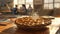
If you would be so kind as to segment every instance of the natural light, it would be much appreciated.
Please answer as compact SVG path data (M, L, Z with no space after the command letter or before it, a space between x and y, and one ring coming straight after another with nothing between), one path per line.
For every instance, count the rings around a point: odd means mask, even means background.
M50 27L50 34L56 34L56 33L60 26L60 18L58 18L56 17L53 21L52 19L52 23Z
M44 9L51 9L56 8L60 8L60 0L44 0ZM53 4L53 2L54 2L54 3Z
M14 8L15 6L16 4L17 6L17 0L14 0Z
M33 9L33 0L14 0L14 8L16 4L17 6L18 4L18 8L19 8L23 5L21 4L25 4L27 9L29 5L29 3L32 7Z

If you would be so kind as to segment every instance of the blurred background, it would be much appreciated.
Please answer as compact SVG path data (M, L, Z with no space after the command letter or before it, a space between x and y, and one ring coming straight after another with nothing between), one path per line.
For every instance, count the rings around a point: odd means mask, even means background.
M11 13L11 10L10 9L15 7L15 5L18 5L18 11L19 9L18 13L20 12L19 8L20 10L20 6L21 8L23 3L24 5L25 3L26 7L27 10L30 4L33 10L32 12L38 12L39 15L48 15L59 16L60 14L60 0L0 0L0 13L9 13L7 14Z
M60 0L0 0L0 34L5 34L6 33L6 34L60 34ZM39 25L43 24L43 26L47 25L46 28L44 27L40 31L36 31L36 32L34 31L34 32L29 32L29 31L28 32L27 31L22 31L22 30L18 29L20 27L21 24L20 23L19 21L17 21L17 24L15 22L17 19L19 19L20 17L24 18L23 21L24 21L25 18L27 18L27 20L29 20L29 18L32 16L33 20L36 20L38 18L38 20L40 19L40 21L37 22ZM27 23L23 22L23 25L25 25ZM30 23L30 26L32 23L28 22L27 24L29 24ZM43 20L42 22L41 20ZM47 23L45 24L45 22ZM39 24L39 23L41 23L41 24ZM19 26L18 28L17 26ZM35 22L33 23L34 24ZM40 26L38 27L39 28ZM29 16L27 17L27 16ZM44 21L45 20L45 22ZM38 22L40 22L38 23ZM42 19L41 18L42 18ZM33 21L32 22L33 22ZM32 26L31 26L32 27ZM25 29L25 28L24 28ZM32 30L33 31L33 30ZM43 30L43 31L42 31ZM24 33L23 33L24 32Z

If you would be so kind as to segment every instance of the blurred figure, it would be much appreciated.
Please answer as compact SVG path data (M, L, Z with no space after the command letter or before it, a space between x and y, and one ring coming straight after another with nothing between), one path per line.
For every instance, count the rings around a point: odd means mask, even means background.
M25 4L22 4L22 7L20 7L20 12L23 14L27 14L27 10Z
M15 14L17 14L18 8L17 7L19 6L15 5L15 8L12 9L12 13Z
M32 9L31 5L29 5L28 10L28 14L31 15L33 9Z

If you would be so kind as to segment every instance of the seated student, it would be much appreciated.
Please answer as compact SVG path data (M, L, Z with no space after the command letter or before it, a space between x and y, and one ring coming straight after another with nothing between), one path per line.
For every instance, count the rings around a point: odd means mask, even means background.
M20 7L20 11L22 14L26 14L27 12L27 10L25 4L22 4L22 7Z
M31 5L29 5L28 10L28 14L31 15L33 9L32 9Z
M19 6L15 5L15 8L12 9L13 13L13 14L17 14L18 7L17 9L17 7Z

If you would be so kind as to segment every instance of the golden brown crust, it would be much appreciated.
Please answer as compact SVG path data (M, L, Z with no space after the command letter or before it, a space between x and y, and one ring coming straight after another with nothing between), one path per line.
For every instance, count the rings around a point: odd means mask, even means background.
M21 23L25 25L32 26L38 25L42 24L43 19L41 18L39 18L35 20L31 17L25 17L21 18L18 18L16 21L16 23Z

